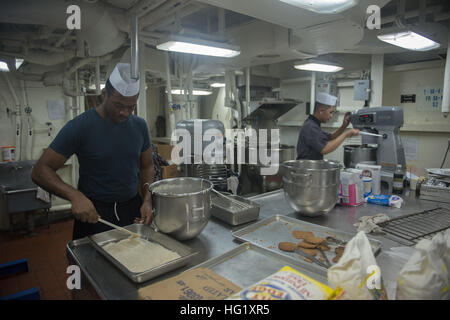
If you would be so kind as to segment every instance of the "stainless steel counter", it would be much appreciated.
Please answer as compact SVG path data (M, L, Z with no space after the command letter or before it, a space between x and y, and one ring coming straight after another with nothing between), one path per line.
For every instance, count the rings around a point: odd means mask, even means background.
M68 249L67 255L70 262L80 266L82 273L82 290L73 290L73 298L89 298L97 296L103 299L137 299L137 290L141 287L173 276L202 262L219 255L239 245L232 237L233 232L252 223L232 227L212 217L211 220L199 236L195 239L182 242L200 253L188 265L169 273L139 285L135 284L130 280L101 255L95 249L86 239L79 240L71 253ZM311 218L302 216L296 213L285 200L283 190L279 190L249 198L261 205L259 220L269 217L276 214L284 215L339 230L356 233L356 229L353 225L361 216L370 216L379 213L384 213L393 218L437 207L437 203L417 199L407 191L403 196L406 202L401 209L391 208L368 204L358 207L346 207L336 206L331 212L321 217ZM392 298L395 291L395 283L398 271L401 267L400 261L385 252L391 248L403 245L383 237L368 235L382 242L382 252L376 257L389 297ZM95 294L87 295L88 291Z

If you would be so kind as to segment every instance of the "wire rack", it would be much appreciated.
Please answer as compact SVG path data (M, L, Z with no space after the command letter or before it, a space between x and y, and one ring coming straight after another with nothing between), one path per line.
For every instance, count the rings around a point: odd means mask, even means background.
M431 239L436 234L449 228L450 228L450 208L437 208L420 212L393 219L379 224L382 227L386 237L397 242L410 246L414 245L422 239Z

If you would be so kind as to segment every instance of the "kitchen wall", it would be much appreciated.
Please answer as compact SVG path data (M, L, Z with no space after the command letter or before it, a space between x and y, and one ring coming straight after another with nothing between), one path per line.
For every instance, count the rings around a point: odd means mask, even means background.
M419 64L403 65L399 67L389 67L384 70L383 106L401 106L404 110L404 125L401 131L401 138L406 139L408 147L407 164L420 168L435 167L440 167L450 138L450 117L445 119L439 109L422 111L419 103L400 103L400 94L417 94L418 90L425 86L436 87L442 87L444 70L443 63L423 63ZM307 117L306 112L306 104L310 99L310 80L301 79L297 81L293 80L283 81L280 88L283 98L299 99L301 103L279 118L280 135L281 143L296 146L299 132L302 124ZM355 110L364 106L364 101L353 101L353 80L349 79L338 80L338 87L340 103L338 111L330 122L323 125L324 130L332 132L340 126L345 112ZM202 117L207 118L219 119L227 126L229 111L223 104L223 97L224 87L219 92L202 99L201 110ZM324 158L343 161L343 146L341 146L336 150ZM345 140L343 145L361 143L360 136ZM446 162L446 166L450 167L450 155ZM322 78L318 74L317 81Z
M57 120L50 120L47 108L47 104L49 100L64 100L66 109L66 119L68 118L67 100L63 94L61 86L52 86L46 87L40 82L25 81L25 86L28 97L29 105L32 109L31 117L33 122L34 133L31 160L37 160L41 155L43 151L50 143L65 123L65 119ZM7 108L14 110L15 104L9 89L3 76L0 76L0 146L15 145L15 136L14 132L15 122L15 115L7 115ZM22 89L18 80L10 77L10 80L15 90L17 97L22 105L21 109L22 115L22 151L21 160L27 160L25 146L27 139L27 117L24 111ZM65 182L72 184L70 159L66 165L57 172ZM57 206L69 203L65 200L56 197L52 205ZM52 122L52 129L49 137L49 127L45 122ZM4 217L4 212L0 212L0 216ZM4 225L4 219L0 225Z

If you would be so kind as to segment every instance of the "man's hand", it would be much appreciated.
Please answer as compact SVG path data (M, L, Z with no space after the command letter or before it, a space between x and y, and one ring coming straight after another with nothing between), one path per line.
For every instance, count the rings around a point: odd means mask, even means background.
M148 201L144 201L140 209L141 217L141 218L142 219L136 218L134 222L137 223L142 223L146 225L147 225L151 222L152 218L152 203Z
M72 212L76 219L80 220L83 222L96 223L100 217L91 201L80 192L78 192L76 196L71 200L72 206Z
M345 132L347 138L354 136L360 135L359 134L359 130L357 129L351 129L347 131L346 130L346 134Z
M347 112L344 117L342 125L342 127L347 128L350 123L350 120L351 112Z

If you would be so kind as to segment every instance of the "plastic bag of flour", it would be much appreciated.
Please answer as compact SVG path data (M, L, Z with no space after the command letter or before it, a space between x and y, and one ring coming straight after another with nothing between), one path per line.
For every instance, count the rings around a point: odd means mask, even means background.
M450 228L445 233L442 232L434 236L432 240L421 240L415 247L416 250L401 270L397 279L397 287L396 298L400 300L407 299L419 299L423 300L430 299L436 300L439 299L446 300L450 299L449 289L450 277Z
M285 266L276 273L239 292L227 299L234 300L328 300L339 299L342 292L340 288L334 290L323 284L311 278L288 266Z
M328 280L329 284L335 287L341 287L344 291L343 299L360 300L382 300L387 299L387 295L383 283L381 276L381 272L377 264L370 244L364 232L365 231L361 231L348 242L342 256L337 263L328 269Z

